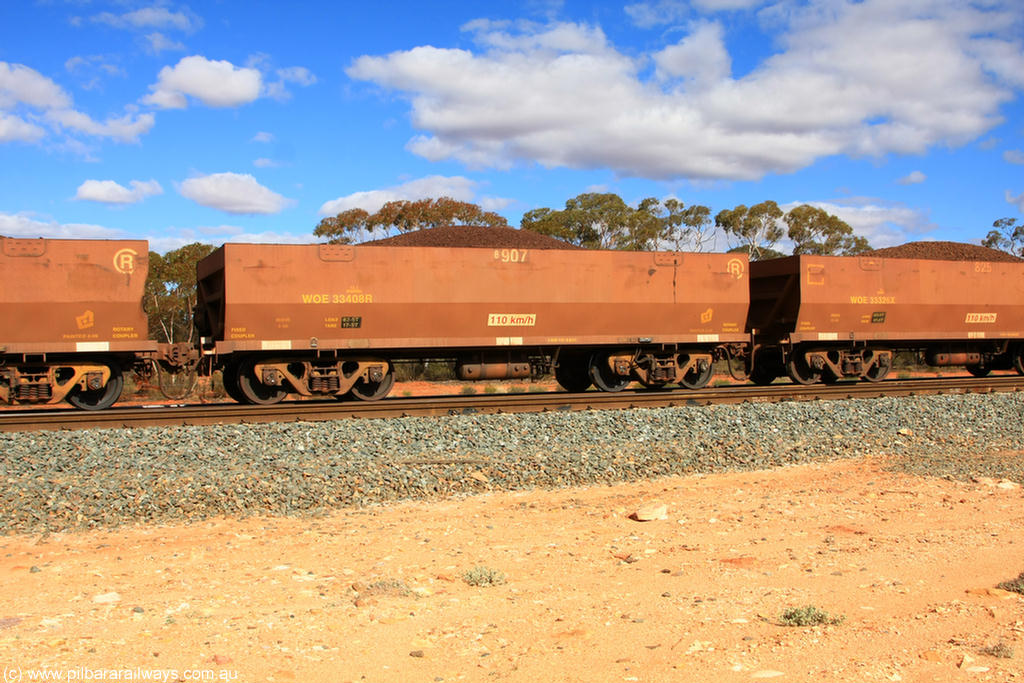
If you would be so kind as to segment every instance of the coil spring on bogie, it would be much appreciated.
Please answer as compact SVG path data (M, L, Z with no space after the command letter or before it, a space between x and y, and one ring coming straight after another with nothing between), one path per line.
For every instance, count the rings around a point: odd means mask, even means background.
M340 379L335 373L334 375L315 375L310 378L309 385L311 391L319 393L336 393L340 388Z
M52 396L52 387L47 383L24 383L16 385L13 389L13 393L16 400L27 402L48 401Z

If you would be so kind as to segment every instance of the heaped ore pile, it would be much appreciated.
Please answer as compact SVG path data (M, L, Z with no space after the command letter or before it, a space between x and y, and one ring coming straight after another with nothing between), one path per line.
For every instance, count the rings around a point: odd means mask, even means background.
M404 246L449 247L514 248L523 249L579 249L574 245L533 231L502 227L470 226L441 226L401 234L388 238L362 243L358 246Z
M973 244L945 241L918 241L892 247L879 249L868 252L863 255L877 257L934 260L974 261L1013 262L1020 262L1024 260L1006 252Z

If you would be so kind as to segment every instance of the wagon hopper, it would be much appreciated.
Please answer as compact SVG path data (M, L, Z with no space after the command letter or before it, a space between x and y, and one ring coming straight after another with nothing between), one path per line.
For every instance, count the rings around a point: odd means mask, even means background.
M1024 375L1024 262L961 261L859 257L831 257L802 255L751 264L751 302L749 323L756 342L752 379L763 384L785 373L800 384L834 380L843 377L858 377L876 382L890 371L894 352L901 350L919 351L932 366L962 365L980 377L992 369L1015 368Z
M0 401L7 403L56 403L66 399L78 408L101 409L115 403L123 387L122 372L134 363L139 353L155 351L156 343L147 340L147 317L141 306L148 267L148 250L146 241L69 240L0 238L0 312L4 321L0 336Z
M273 403L291 392L306 395L328 394L374 400L386 394L393 382L393 363L401 360L453 359L462 379L522 378L552 370L564 388L579 392L593 384L607 392L621 389L634 379L652 387L675 383L690 387L704 386L710 377L712 361L725 344L743 342L749 295L747 259L737 255L502 248L465 248L317 245L261 245L227 244L202 261L196 270L199 283L197 321L206 353L224 370L226 389L245 402Z

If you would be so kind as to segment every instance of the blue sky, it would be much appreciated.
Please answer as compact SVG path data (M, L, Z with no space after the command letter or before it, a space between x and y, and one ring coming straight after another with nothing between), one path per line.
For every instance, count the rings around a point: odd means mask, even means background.
M542 206L557 208L582 191L615 191L631 204L649 196L707 205L713 211L773 199L783 207L810 202L837 214L878 247L927 238L979 242L997 218L1024 214L1024 4L1017 0L661 0L615 3L527 0L520 2L203 2L24 0L0 4L0 234L11 236L146 238L160 252L194 241L307 242L320 218L357 205L372 211L388 200L448 195L498 211L516 226L525 211Z

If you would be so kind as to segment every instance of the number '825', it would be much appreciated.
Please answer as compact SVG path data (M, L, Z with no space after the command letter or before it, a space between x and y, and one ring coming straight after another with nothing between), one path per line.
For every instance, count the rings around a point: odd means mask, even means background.
M527 261L528 250L514 249L494 249L494 260L504 263L522 263Z

